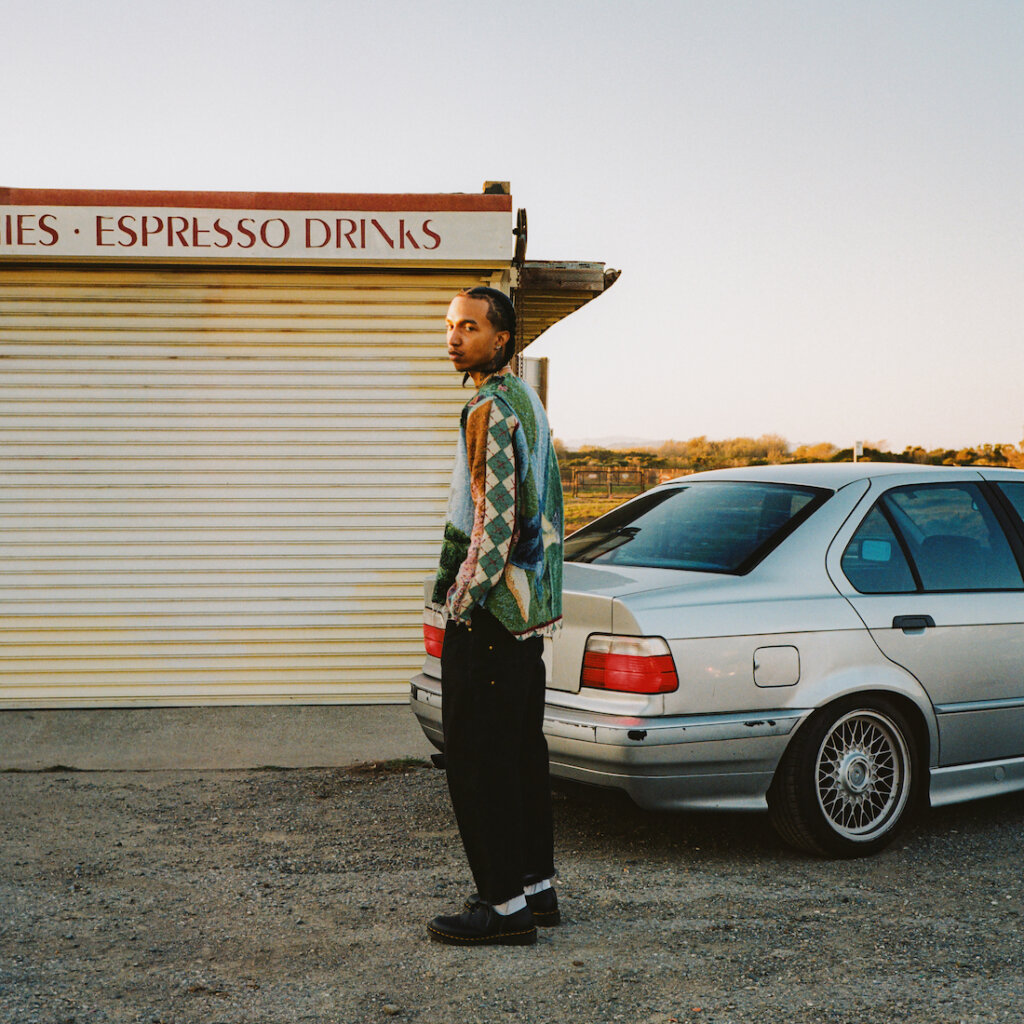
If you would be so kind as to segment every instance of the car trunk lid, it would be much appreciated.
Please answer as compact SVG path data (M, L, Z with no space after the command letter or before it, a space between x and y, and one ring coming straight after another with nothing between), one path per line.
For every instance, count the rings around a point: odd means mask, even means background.
M548 651L548 688L577 693L580 688L580 672L587 638L594 633L611 633L615 631L614 610L615 600L629 594L679 585L683 577L700 575L671 570L633 566L617 566L611 568L589 564L566 562L563 574L563 628L557 633Z

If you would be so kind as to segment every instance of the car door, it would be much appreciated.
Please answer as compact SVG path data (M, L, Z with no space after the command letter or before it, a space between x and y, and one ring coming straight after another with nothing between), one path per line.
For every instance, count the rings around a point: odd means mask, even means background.
M935 706L940 738L939 766L955 765L1024 755L1024 578L1021 571L1022 551L1011 510L978 474L891 485L837 538L829 552L829 573L863 620L882 653L917 677Z

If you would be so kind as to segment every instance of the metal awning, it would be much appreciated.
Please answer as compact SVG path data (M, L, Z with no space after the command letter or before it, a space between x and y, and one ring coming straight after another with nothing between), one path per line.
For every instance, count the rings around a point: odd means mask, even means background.
M517 313L517 350L521 351L538 338L544 331L608 289L620 275L620 270L606 269L603 263L589 262L524 261L513 266L513 297Z

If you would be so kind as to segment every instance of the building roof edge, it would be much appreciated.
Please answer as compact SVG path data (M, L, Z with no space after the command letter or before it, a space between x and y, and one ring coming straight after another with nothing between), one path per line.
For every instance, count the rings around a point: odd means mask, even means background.
M358 211L388 212L395 211L510 212L513 198L507 194L441 193L368 193L268 192L56 189L41 189L0 187L0 206L108 206L267 210Z

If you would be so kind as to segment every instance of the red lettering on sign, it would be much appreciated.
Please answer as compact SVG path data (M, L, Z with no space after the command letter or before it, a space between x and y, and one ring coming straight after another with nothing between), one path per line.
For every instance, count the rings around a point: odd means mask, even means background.
M394 239L390 236L387 233L383 227L375 217L371 221L372 226L376 228L379 233L390 248L394 250L395 244Z
M184 217L171 215L167 219L167 243L169 248L173 247L175 237L184 247L188 247L188 241L184 236L188 226L188 219ZM175 227L176 222L180 225Z
M444 221L383 206L384 212L344 215L332 213L284 212L255 209L216 215L216 209L164 208L156 206L162 213L125 212L125 207L107 207L111 212L96 214L97 206L67 223L63 213L9 206L0 216L0 244L8 254L19 249L60 246L72 242L67 256L116 247L137 250L139 256L172 255L177 248L179 257L189 255L181 250L214 248L258 255L257 250L278 251L282 258L301 254L303 244L307 253L333 257L327 250L335 249L339 259L375 252L378 259L389 250L396 258L406 254L413 259L443 247ZM85 237L71 241L70 232Z
M220 248L227 248L232 244L233 236L231 232L221 224L219 217L214 220L213 229L224 239L224 243L218 242L214 243L215 247Z
M105 232L113 231L113 227L105 227L102 222L112 220L112 217L105 217L101 215L96 215L96 242L97 246L114 246L115 242L107 242L103 241L103 236Z
M239 247L245 249L252 248L256 241L256 236L249 228L245 227L245 223L256 224L252 218L241 218L238 222L237 227L238 231L248 239L248 244L239 243Z
M47 234L51 240L47 241L40 241L40 245L48 247L56 244L59 240L59 236L57 231L48 221L56 222L55 214L42 214L39 219L39 226L40 230Z
M312 248L323 248L330 242L331 236L330 226L323 220L319 218L306 218L305 223L305 244L307 249ZM319 225L323 230L323 240L314 244L312 240L312 228L314 224Z
M49 247L57 243L59 236L55 226L57 217L53 214L35 214L20 213L16 214L6 214L0 224L0 243L12 246L34 247L39 246ZM39 231L47 238L38 238L31 237Z
M410 231L406 228L404 219L399 219L399 247L404 249L407 241L414 248L419 249L420 245L415 239Z
M283 247L289 241L290 235L290 228L286 221L280 218L272 218L263 222L260 231L260 237L264 244L271 248L276 249ZM282 229L282 234L281 241L275 245L268 240L268 226L275 223L280 224Z
M26 219L36 220L33 215L17 214L17 244L34 246L36 243L27 239L27 234L32 233L35 229L34 224L25 224Z
M144 215L142 218L141 231L142 247L148 246L150 236L156 234L162 233L164 225L162 218L157 216L151 217ZM154 226L150 226L151 221L155 222Z
M341 248L341 240L343 236L351 248L357 248L357 243L352 237L358 229L358 226L354 220L346 218L338 218L336 221L336 248ZM348 225L347 230L343 231L342 224Z
M123 247L132 247L138 242L138 233L130 225L135 223L135 217L131 215L124 215L117 221L118 227L122 233L128 237L128 241L119 241L118 244Z
M432 230L429 226L431 223L431 219L426 219L423 223L422 228L423 232L434 240L432 245L424 243L424 248L431 250L436 249L441 243L441 238L439 234Z

